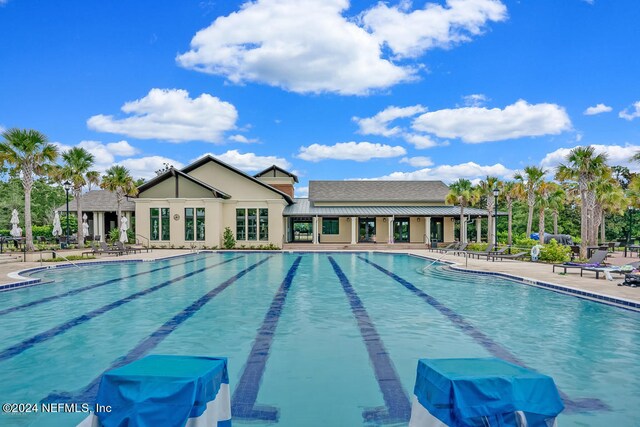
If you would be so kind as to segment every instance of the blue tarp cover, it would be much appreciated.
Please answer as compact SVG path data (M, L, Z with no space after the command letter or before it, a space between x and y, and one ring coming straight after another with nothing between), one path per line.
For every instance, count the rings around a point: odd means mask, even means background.
M414 393L422 405L433 415L449 426L467 425L463 421L482 416L489 416L517 411L522 411L551 417L560 413L564 407L554 382L552 378L504 361L497 358L476 358L472 359L419 359Z
M111 413L102 412L96 414L105 427L130 425L154 427L161 426L184 426L188 418L200 416L206 409L207 402L214 400L222 383L228 383L227 362L226 358L161 355L151 355L125 366L106 372L102 377L96 401L99 405L110 405L112 409Z

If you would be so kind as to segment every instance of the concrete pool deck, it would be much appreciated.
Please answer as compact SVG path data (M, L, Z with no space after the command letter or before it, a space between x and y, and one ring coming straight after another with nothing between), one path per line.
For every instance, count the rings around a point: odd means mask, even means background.
M528 281L540 281L560 286L640 303L640 288L633 288L626 286L616 286L623 281L623 277L613 274L614 281L607 281L602 274L600 279L596 279L594 272L585 272L581 278L579 269L568 270L566 274L554 273L550 264L528 262L512 260L499 261L495 262L468 258L461 256L449 254L445 255L427 250L402 249L397 251L383 250L379 252L404 253L455 263L455 268L459 268L487 273L501 273L522 278ZM72 261L79 264L83 263L101 261L151 260L189 254L191 250L168 249L121 256L112 256L104 255L91 260ZM0 285L19 282L14 276L17 271L44 266L50 266L64 263L13 262L0 265ZM636 258L624 258L622 252L617 252L609 257L607 261L613 265L621 265L639 260Z

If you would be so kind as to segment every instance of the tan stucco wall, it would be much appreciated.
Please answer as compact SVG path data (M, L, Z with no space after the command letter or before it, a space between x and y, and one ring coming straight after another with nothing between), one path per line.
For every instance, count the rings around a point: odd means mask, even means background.
M351 223L347 217L339 217L339 234L333 235L321 234L320 241L322 243L351 243ZM319 219L319 230L322 234L322 219Z
M424 241L425 225L425 221L424 217L410 217L410 243L423 243Z
M265 187L213 162L209 162L189 172L190 175L232 196L232 199L239 200L263 200L281 198L278 193Z
M454 233L454 229L455 221L451 221L451 217L444 217L443 222L443 241L446 242L451 242L455 241Z
M151 245L168 247L172 245L175 247L196 245L198 247L206 246L211 247L216 246L222 248L224 228L228 226L237 236L235 220L236 207L251 208L269 208L269 241L238 241L238 245L253 246L263 245L269 243L282 247L283 226L282 213L285 205L285 201L270 201L238 202L231 200L194 198L184 199L150 199L146 198L136 200L136 231L145 238L150 240L150 208L170 208L170 241L149 241ZM184 241L184 208L205 207L205 241ZM176 213L180 216L178 220L173 219Z
M389 236L389 225L388 218L384 217L376 217L376 243L387 243Z
M178 180L178 194L180 198L208 198L213 196L211 191L179 175ZM175 177L170 177L164 181L146 190L138 195L139 198L171 198L175 197Z

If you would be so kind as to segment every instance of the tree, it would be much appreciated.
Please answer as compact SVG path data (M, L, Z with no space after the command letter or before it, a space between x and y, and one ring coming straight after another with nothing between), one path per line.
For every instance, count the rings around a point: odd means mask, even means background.
M542 182L545 174L546 174L546 170L536 166L528 166L524 168L524 172L519 172L514 175L516 181L520 182L525 191L527 204L529 209L528 214L526 233L527 237L532 233L533 213L536 202L536 193L538 185Z
M466 224L464 216L464 208L470 205L476 200L476 196L473 190L473 187L470 181L466 179L460 179L449 186L449 192L445 199L446 203L460 206L460 242L466 243L467 239L466 230Z
M121 203L125 196L135 196L138 192L137 188L134 181L129 172L125 167L119 165L115 165L105 171L107 172L102 176L101 188L114 192L116 194L117 206L117 221L118 229L121 229Z
M538 222L538 234L540 243L544 244L545 228L545 209L549 206L549 202L548 197L550 193L553 189L552 183L545 181L541 181L538 185L536 189L536 205L538 208L539 213Z
M547 205L551 210L553 218L553 226L554 234L559 234L558 225L559 212L563 207L565 203L566 199L566 193L559 184L553 183L549 183L549 189L547 197Z
M507 230L508 234L507 241L508 245L512 245L513 239L513 234L512 230L513 226L513 203L517 200L521 200L524 196L524 190L521 183L510 181L500 183L501 190L500 195L505 200L508 216L508 228Z
M478 188L479 196L486 199L487 221L487 242L491 245L493 242L494 227L493 225L494 217L493 219L495 204L495 200L493 194L493 190L499 186L500 182L497 177L486 176L485 180L480 181L477 187Z
M37 130L12 128L2 133L4 140L0 145L0 164L7 164L13 167L13 171L21 174L24 191L24 206L26 249L30 251L34 250L32 230L31 203L31 194L35 177L45 175L58 156L57 146L49 143L46 136Z
M71 190L76 201L78 223L81 224L82 220L82 191L84 187L99 183L99 172L90 170L94 162L94 156L83 148L78 147L74 147L62 154L63 165L56 168L54 175L59 182L67 181L71 183ZM77 230L77 239L79 248L84 248L84 231L80 224Z
M593 211L595 207L595 193L592 188L592 184L598 176L602 174L606 164L607 157L604 153L596 155L594 147L589 146L587 147L575 147L566 157L566 164L562 164L557 167L556 174L556 179L560 181L572 181L576 182L580 196L581 212L581 221L580 225L581 235L581 257L586 258L587 252L587 246L594 243L592 240L594 235L590 232L594 229Z

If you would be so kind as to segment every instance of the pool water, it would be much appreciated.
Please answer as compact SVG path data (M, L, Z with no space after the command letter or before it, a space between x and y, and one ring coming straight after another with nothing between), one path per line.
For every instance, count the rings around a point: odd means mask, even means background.
M558 420L560 426L638 426L640 422L640 314L491 276L456 272L439 263L420 271L432 262L412 256L376 253L231 253L195 254L158 262L120 263L47 270L33 275L54 282L0 293L0 394L2 402L92 402L101 373L149 354L184 354L228 357L234 425L325 426L406 425L418 358L499 356L553 377L568 407ZM0 415L0 426L40 426L75 425L85 414L40 414Z

